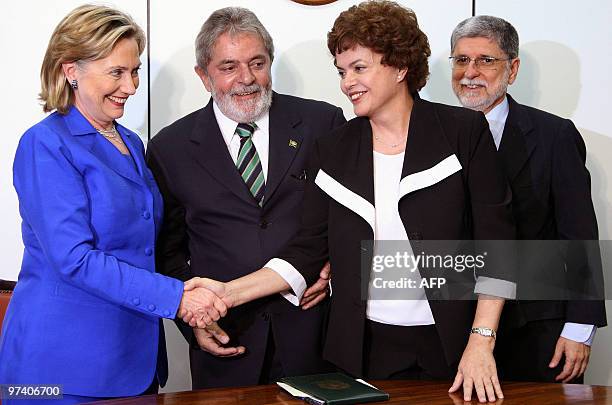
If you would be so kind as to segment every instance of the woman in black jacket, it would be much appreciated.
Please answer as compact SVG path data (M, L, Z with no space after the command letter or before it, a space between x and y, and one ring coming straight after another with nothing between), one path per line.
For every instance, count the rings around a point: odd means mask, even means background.
M411 276L417 285L401 300L380 279L379 259L384 252L384 244L374 243L374 252L365 241L403 240L405 249L418 254L427 250L427 240L514 239L510 207L510 194L495 156L496 151L484 116L480 113L421 100L417 93L426 83L430 51L427 36L419 29L414 12L389 1L368 1L341 13L328 35L328 45L341 79L341 88L353 104L356 117L317 143L307 179L301 231L278 258L272 259L263 269L225 284L198 278L187 286L207 285L221 295L228 306L235 306L268 295L280 292L293 302L298 302L306 287L317 279L322 265L329 259L333 275L333 294L323 356L345 372L374 379L402 378L445 379L456 377L451 392L463 386L465 399L469 400L474 386L481 402L503 396L497 376L493 354L495 334L504 299L515 297L512 271L503 266L485 266L478 271L476 280L470 276L469 292L478 294L478 301L444 299L465 295L465 278L451 286L435 287L421 268ZM456 279L459 273L451 270L445 274L449 280ZM365 261L367 268L362 274L359 269Z

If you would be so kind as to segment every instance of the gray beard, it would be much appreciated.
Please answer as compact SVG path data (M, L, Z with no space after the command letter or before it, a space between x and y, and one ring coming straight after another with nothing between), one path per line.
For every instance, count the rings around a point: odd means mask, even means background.
M508 82L511 70L507 69L502 79L497 87L492 89L495 91L490 96L486 97L472 97L461 94L457 92L455 93L463 107L469 108L473 110L480 111L484 111L488 109L493 103L501 97L507 92Z
M473 110L480 111L484 111L488 109L493 103L506 93L507 89L507 82L505 85L501 85L496 89L495 93L488 97L484 98L475 97L471 97L463 95L458 95L460 102L463 107L469 108Z
M241 123L246 123L253 122L262 117L269 109L272 103L272 92L271 88L263 88L258 85L247 86L237 91L232 89L229 93L220 94L216 91L213 83L211 95L213 99L217 104L222 113L227 117L236 122ZM260 90L260 96L255 99L249 100L245 102L236 103L233 99L232 94L239 92L246 92L256 90Z

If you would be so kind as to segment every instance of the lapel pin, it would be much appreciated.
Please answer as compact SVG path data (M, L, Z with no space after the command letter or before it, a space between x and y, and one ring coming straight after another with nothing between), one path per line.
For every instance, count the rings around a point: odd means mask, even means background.
M290 139L288 145L293 148L297 148L298 144L298 142L292 139Z

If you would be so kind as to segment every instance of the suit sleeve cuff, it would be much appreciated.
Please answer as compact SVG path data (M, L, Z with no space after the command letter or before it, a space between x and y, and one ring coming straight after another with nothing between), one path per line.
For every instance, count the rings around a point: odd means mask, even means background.
M578 323L566 322L563 329L561 333L561 337L591 346L597 329L594 325L580 324Z
M274 271L282 277L291 287L291 291L283 292L279 293L295 306L299 306L299 303L306 289L306 281L299 271L292 265L288 262L284 260L276 258L273 258L264 265L264 266Z
M474 291L475 294L483 294L508 299L516 299L516 283L505 280L487 277L483 276L479 276L477 279Z

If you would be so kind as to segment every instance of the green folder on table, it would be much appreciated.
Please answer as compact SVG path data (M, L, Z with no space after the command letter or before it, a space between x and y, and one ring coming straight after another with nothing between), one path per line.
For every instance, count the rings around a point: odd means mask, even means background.
M320 374L282 378L277 384L292 395L302 399L309 403L319 405L334 405L364 403L370 402L385 401L389 399L389 394L374 387L361 380L356 380L342 373L329 373L325 374Z

